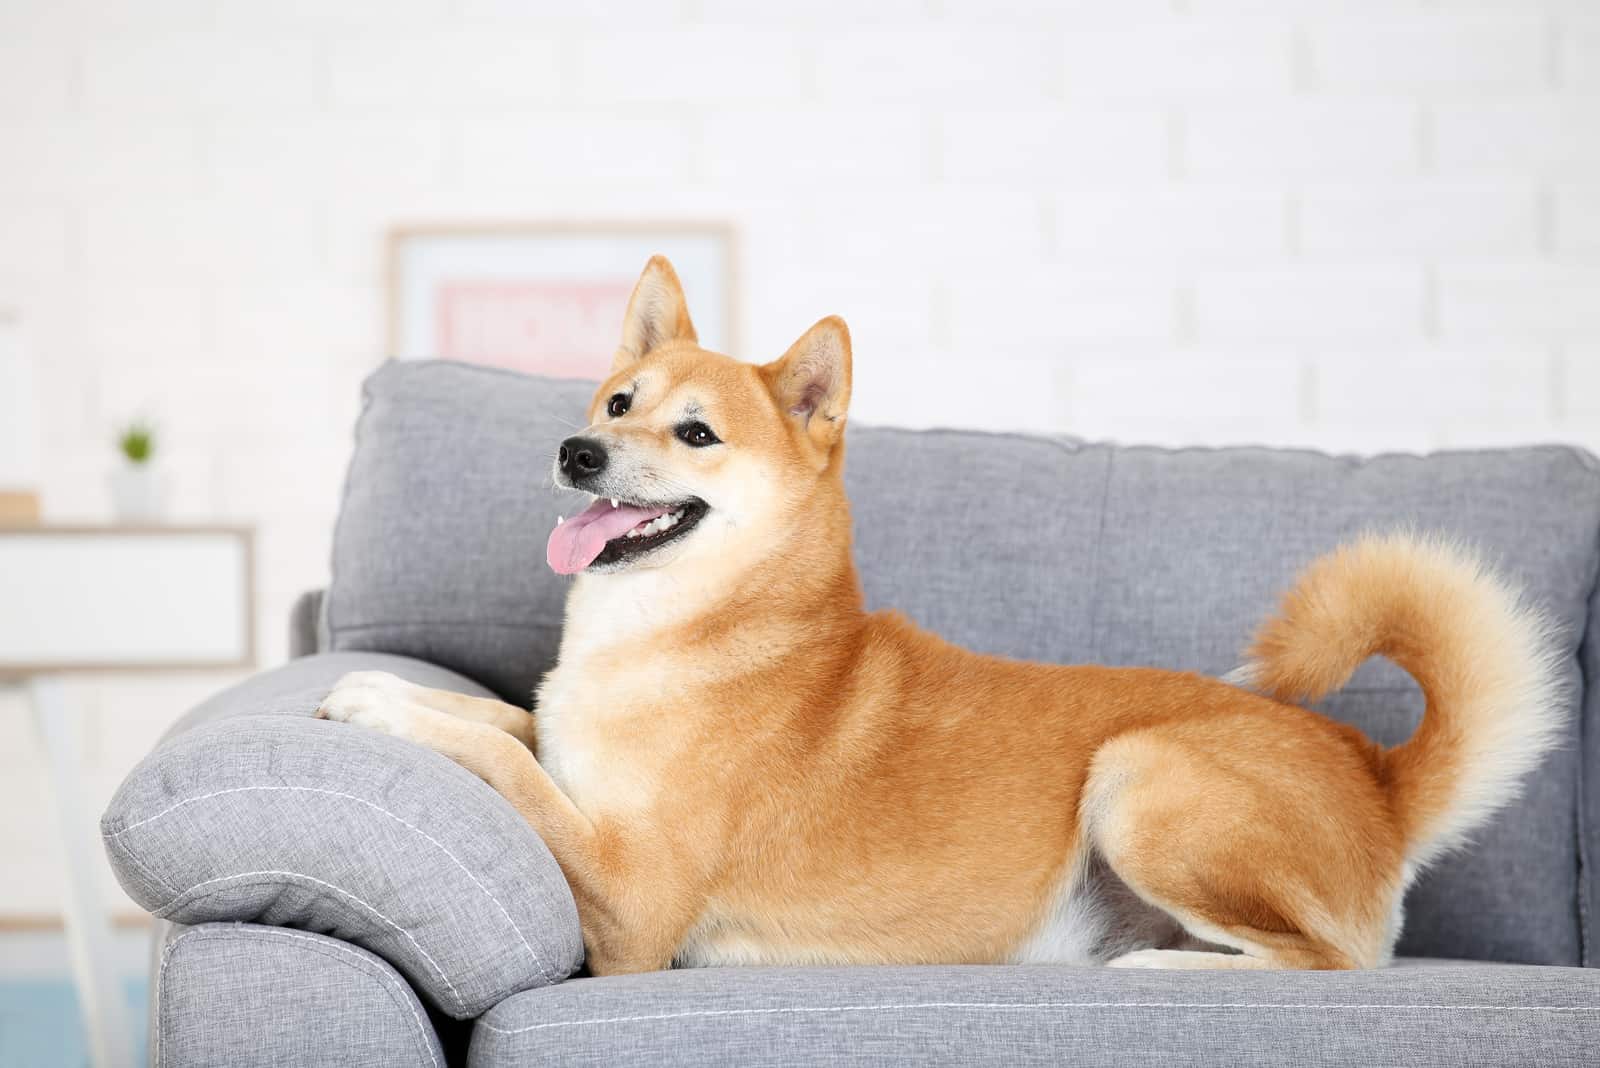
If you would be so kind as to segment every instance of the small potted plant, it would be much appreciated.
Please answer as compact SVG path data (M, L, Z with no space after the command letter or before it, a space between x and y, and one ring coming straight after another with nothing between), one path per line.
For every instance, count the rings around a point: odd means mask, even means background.
M160 518L164 502L164 488L159 472L153 464L156 442L155 430L148 422L134 420L119 433L117 442L122 461L111 475L111 487L115 513L120 520L138 523L148 523Z

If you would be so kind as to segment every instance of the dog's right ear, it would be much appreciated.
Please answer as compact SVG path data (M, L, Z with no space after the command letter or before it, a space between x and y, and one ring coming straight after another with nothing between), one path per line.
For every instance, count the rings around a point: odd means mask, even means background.
M622 341L615 356L612 369L613 373L640 359L656 348L670 341L697 341L697 335L689 315L681 284L670 262L659 253L649 260L630 298L625 317Z
M761 368L761 372L781 410L804 429L806 436L826 456L842 437L851 393L852 360L850 335L845 322L836 315L815 323L780 359Z

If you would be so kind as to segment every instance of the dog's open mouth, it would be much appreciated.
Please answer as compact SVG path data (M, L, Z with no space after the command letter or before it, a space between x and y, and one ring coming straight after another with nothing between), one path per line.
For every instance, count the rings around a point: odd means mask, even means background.
M600 498L580 514L559 522L551 533L547 546L547 561L552 569L561 574L574 574L594 564L607 565L652 551L682 536L695 526L709 509L698 497L671 504L638 504L611 498Z

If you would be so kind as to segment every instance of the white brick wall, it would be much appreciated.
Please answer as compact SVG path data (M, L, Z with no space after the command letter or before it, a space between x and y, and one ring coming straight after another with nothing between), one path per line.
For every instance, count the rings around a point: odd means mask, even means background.
M940 148L935 175L950 182L980 181L998 183L997 196L1036 186L1068 186L1086 181L1117 182L1124 180L1166 178L1173 167L1172 124L1167 110L1146 105L1089 105L1075 101L1047 108L976 108L963 106L939 113Z
M1316 19L1307 26L1308 81L1319 88L1355 91L1420 91L1444 93L1542 88L1547 76L1546 23L1536 10L1524 15L1431 15L1398 18Z
M1169 101L1209 95L1259 94L1280 97L1291 91L1296 75L1291 23L1281 19L1214 20L1163 19L1112 27L1090 27L1065 34L1065 46L1059 53L1067 97L1133 97Z
M668 182L686 179L691 166L688 124L675 118L621 117L604 112L566 111L518 117L475 115L464 118L458 127L460 172L483 175L482 184L494 187L512 186L522 189L563 182L569 167L580 167L590 182L626 184L637 181L643 171Z
M1551 241L1555 249L1562 253L1594 253L1600 250L1600 184L1592 185L1569 185L1558 187L1554 194L1553 205L1554 219Z
M1455 341L1469 341L1485 337L1542 340L1595 337L1600 331L1600 265L1551 264L1534 261L1512 261L1487 264L1445 265L1439 271L1439 317L1441 334Z
M329 534L361 378L382 357L382 233L394 222L449 219L730 217L742 229L744 352L770 358L823 313L845 313L857 338L857 415L869 421L1034 428L1177 443L1252 440L1369 451L1557 439L1600 445L1600 20L1591 0L899 0L884 3L655 0L603 6L508 0L74 0L0 5L0 304L20 313L41 361L46 505L57 518L104 517L111 429L140 410L162 421L179 516L257 523L263 657L282 658L284 613L296 591L325 581ZM74 688L97 727L92 773L103 792L171 716L223 679L94 681ZM53 854L35 819L0 815L0 842L39 871ZM49 906L52 891L38 880L0 883L0 910ZM0 812L26 814L27 776L0 774ZM0 764L26 769L28 736L7 737Z
M1372 261L1331 267L1299 265L1215 270L1199 273L1194 286L1193 331L1198 338L1237 341L1260 339L1289 343L1334 338L1342 341L1355 337L1372 340L1419 337L1425 329L1424 311L1425 277L1421 266L1397 266ZM1318 321L1319 327L1313 334L1305 330L1307 321Z
M569 97L591 105L637 106L658 114L665 106L687 104L711 109L733 102L752 104L798 103L814 89L819 38L793 35L784 30L727 26L677 25L664 32L609 26L577 35L570 46L576 60L575 83Z
M466 112L471 110L547 105L560 98L564 71L558 42L549 36L480 30L469 32L453 31L425 36L392 32L343 35L328 47L328 98L333 110L366 116L378 111L407 115Z
M317 49L312 41L290 36L249 34L222 38L212 33L167 31L154 34L137 31L85 38L80 53L83 107L91 114L119 116L131 121L147 115L170 119L221 113L310 111L318 96Z
M817 42L816 82L822 101L851 108L870 101L893 102L905 107L958 103L976 97L992 103L1037 104L1054 95L1062 69L1053 37L1019 33L1009 29L976 28L969 26L910 26L904 24L869 28L826 37Z
M1600 18L1591 17L1581 20L1573 20L1561 40L1560 63L1559 70L1564 84L1591 90L1600 86Z
M1256 262L1287 257L1290 194L1282 187L1192 182L1181 186L1142 183L1113 190L1077 189L1053 194L1050 202L1053 214L1055 246L1065 258L1088 263Z
M1406 95L1372 96L1281 95L1265 99L1258 93L1227 101L1204 100L1176 109L1184 120L1180 169L1183 174L1215 180L1258 180L1264 177L1284 182L1346 177L1377 178L1394 181L1417 174L1420 166L1420 104Z
M1600 167L1600 140L1582 134L1600 118L1600 96L1578 90L1542 93L1489 94L1473 93L1434 104L1430 131L1434 166L1440 174L1482 174L1508 178L1531 175L1542 178L1583 177L1593 180Z
M827 114L785 106L758 108L730 100L729 105L707 110L692 126L699 147L690 163L698 178L716 188L764 190L770 188L791 195L819 184L832 187L899 190L914 186L927 174L930 154L930 124L913 110L889 108L877 103ZM655 156L635 156L634 181L649 181L656 164ZM678 150L688 152L693 146L679 137Z
M1308 184L1299 194L1298 231L1300 250L1308 257L1318 259L1379 256L1406 259L1485 256L1522 257L1536 253L1540 239L1539 194L1536 182L1464 181L1429 181L1403 184L1327 185Z

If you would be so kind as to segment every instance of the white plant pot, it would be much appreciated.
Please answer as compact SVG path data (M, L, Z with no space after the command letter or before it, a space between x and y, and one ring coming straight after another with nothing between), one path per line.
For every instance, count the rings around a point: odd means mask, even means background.
M165 480L161 472L148 463L126 463L111 472L110 483L115 515L121 521L133 523L151 523L160 519L165 509Z

